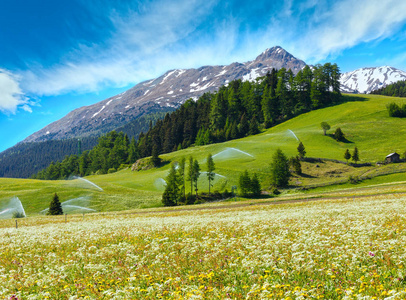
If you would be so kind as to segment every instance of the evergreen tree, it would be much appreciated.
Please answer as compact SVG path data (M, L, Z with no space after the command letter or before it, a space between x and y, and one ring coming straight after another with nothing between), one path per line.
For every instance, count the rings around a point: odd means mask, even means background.
M241 116L240 123L238 126L239 135L240 137L244 137L248 134L249 130L249 125L247 120L246 117L245 113Z
M198 179L200 175L200 168L199 164L197 160L194 160L192 170L193 168L193 178L194 186L196 194L196 200L198 196Z
M271 167L271 173L273 184L278 187L284 187L288 186L289 180L291 176L290 172L289 171L289 163L287 158L280 149L277 149L274 155L273 156Z
M300 160L301 159L305 156L306 153L305 148L302 142L300 142L297 148Z
M181 193L180 195L179 184L178 186L179 180L178 175L174 164L172 164L171 167L170 171L166 179L166 185L165 190L162 196L162 203L166 206L173 206L177 205L180 198Z
M246 170L240 175L239 180L239 184L240 192L241 196L245 196L244 197L248 195L251 189L251 180L249 174L247 170Z
M338 141L343 141L345 140L345 136L340 127L338 127L335 132L334 135L334 139Z
M352 155L352 159L356 164L359 160L359 154L358 149L359 148L355 147Z
M263 92L261 103L262 110L265 127L266 128L267 128L271 127L272 123L273 119L272 121L271 102L271 94L267 84L266 85Z
M212 185L211 183L214 179L215 175L214 171L215 169L215 165L212 156L211 152L208 156L207 161L207 176L209 184L209 196L210 194L210 189Z
M254 115L249 125L249 135L254 135L259 133L260 131L258 123L255 115Z
M55 193L53 198L50 204L49 209L47 213L47 215L63 215L63 210L60 202L57 193Z
M346 149L346 150L344 154L344 158L346 159L348 165L348 161L351 157L351 155L349 149Z
M193 185L194 179L193 175L194 173L193 168L194 160L192 156L189 159L189 164L188 175L187 180L190 181L191 191L190 195L192 196L193 194Z
M323 130L324 135L326 135L326 133L329 129L330 130L331 127L330 126L327 122L322 122L321 125L321 127Z
M186 161L185 157L183 157L180 162L179 165L179 169L178 169L181 185L181 191L184 199L186 199L186 194L185 189L186 185L185 176L185 169Z
M293 169L295 173L299 175L302 174L301 162L300 161L299 157L292 157L289 159L289 163L290 165Z
M152 163L154 167L159 167L161 163L161 158L159 156L158 147L155 145L154 145L152 153L151 162Z
M257 197L261 195L261 191L262 191L260 183L258 177L256 173L255 172L251 180L251 192L253 196Z
M137 146L134 136L131 140L129 147L129 148L128 162L131 164L135 162L139 157Z

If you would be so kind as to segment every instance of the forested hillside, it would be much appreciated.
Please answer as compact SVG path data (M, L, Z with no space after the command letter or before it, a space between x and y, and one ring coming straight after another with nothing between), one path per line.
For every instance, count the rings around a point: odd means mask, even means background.
M53 161L61 161L64 157L73 153L77 154L79 150L78 139L70 139L66 140L53 140L42 142L21 143L0 153L0 177L23 178L27 178L40 170L45 168ZM93 148L97 143L97 137L90 137L81 139L81 150L88 150Z
M60 162L67 156L78 154L78 139L67 139L65 140L54 140L39 142L21 143L11 148L6 150L0 154L0 177L23 178L27 178L50 165L52 161L55 163ZM162 119L168 111L173 111L173 108L168 108L164 111L142 116L115 130L118 132L122 132L126 134L131 138L138 139L139 134L148 130L151 124L155 124L158 119ZM81 142L81 151L89 150L97 145L99 136L87 137L80 138Z
M68 157L61 163L52 164L45 170L38 173L35 177L41 179L54 179L65 178L73 174L78 174L83 176L95 173L105 173L117 170L122 164L133 163L137 158L166 153L194 145L202 145L244 137L248 135L259 133L261 128L268 128L302 113L337 103L340 99L340 71L336 64L328 63L324 65L316 65L312 71L308 65L295 76L292 72L283 68L278 71L274 69L265 76L260 78L255 82L236 80L223 87L216 93L206 93L196 101L188 100L177 111L167 114L163 120L158 120L145 134L141 133L137 142L123 133L112 132L100 138L97 146L90 151L86 151L79 157Z
M383 95L387 96L400 97L406 97L406 81L399 81L382 88L371 92L371 94Z

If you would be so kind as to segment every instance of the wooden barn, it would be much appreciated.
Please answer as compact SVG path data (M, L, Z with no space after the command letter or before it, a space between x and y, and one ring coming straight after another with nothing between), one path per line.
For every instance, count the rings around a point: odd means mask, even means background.
M395 152L393 153L392 153L386 156L385 162L386 161L388 163L393 163L400 162L400 155Z

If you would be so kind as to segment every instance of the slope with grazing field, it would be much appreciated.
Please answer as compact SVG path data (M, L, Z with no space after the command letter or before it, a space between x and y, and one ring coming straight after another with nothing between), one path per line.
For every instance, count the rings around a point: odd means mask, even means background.
M162 155L162 159L173 162L191 156L199 160L202 170L205 171L205 160L209 153L213 153L217 174L213 190L230 190L232 185L237 185L239 176L245 169L258 173L263 189L270 186L269 164L276 149L280 147L287 156L297 155L298 142L294 135L306 146L307 156L342 160L346 148L353 149L356 145L359 149L361 162L371 162L382 161L386 155L395 151L402 154L406 148L404 119L388 117L385 105L394 101L401 104L406 99L369 95L356 96L346 95L349 102L307 113L267 130L260 134L223 143L190 148L168 154ZM0 200L16 196L20 198L28 214L36 214L47 207L52 198L53 193L57 192L62 202L74 198L89 197L90 203L87 207L100 211L107 211L159 206L164 186L164 181L169 169L169 163L161 168L136 172L126 169L113 174L90 176L87 179L102 187L104 191L100 191L92 186L80 180L66 181L46 181L7 179L0 179ZM320 186L345 182L349 175L358 176L390 173L394 171L402 172L406 169L403 164L357 168L331 162L319 163L303 163L304 176L292 177L292 185L300 187L310 185ZM343 130L348 142L337 142L330 136L324 136L319 124L324 121L331 125L330 135L338 126ZM206 175L202 173L199 180L199 191L206 191L208 187ZM190 187L185 189L190 191Z

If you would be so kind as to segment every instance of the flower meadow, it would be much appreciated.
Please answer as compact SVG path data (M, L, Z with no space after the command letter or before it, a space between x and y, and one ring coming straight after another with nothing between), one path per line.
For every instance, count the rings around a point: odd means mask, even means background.
M292 204L270 205L252 205L247 207L130 215L119 214L86 216L84 220L53 224L50 216L48 225L42 221L25 227L0 229L0 298L5 299L288 299L406 299L406 199L395 195L352 200L318 201Z

